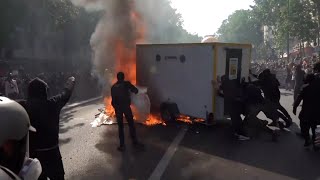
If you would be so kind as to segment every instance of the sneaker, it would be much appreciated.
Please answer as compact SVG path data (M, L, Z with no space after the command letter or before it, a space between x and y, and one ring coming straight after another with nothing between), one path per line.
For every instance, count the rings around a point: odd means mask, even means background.
M250 137L236 133L235 132L235 136L237 136L238 140L243 141L250 140Z
M116 149L121 152L124 152L125 150L125 146L123 145L120 146Z

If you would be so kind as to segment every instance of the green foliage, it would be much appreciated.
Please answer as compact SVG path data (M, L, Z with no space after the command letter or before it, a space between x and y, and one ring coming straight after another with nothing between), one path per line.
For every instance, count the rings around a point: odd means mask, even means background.
M290 35L290 40L297 40L303 42L309 42L315 40L319 35L320 13L320 0L254 0L255 3L250 10L237 10L224 21L218 31L219 37L221 40L231 42L249 42L256 46L257 55L264 56L274 48L267 45L269 44L261 44L263 41L263 34L262 30L263 26L267 26L272 29L273 41L276 49L280 52L287 48L287 44L288 32Z
M218 30L219 40L227 42L244 43L249 43L253 44L257 46L261 43L263 42L263 35L261 29L261 25L258 19L255 18L250 10L237 10L232 14L227 18L229 19L224 20L222 24Z
M291 38L300 40L301 41L310 41L316 38L315 30L317 25L313 18L314 10L315 8L309 0L255 0L255 4L252 10L256 17L265 25L274 27L274 31L273 33L277 47L280 50L286 48L286 43L287 33L289 32Z

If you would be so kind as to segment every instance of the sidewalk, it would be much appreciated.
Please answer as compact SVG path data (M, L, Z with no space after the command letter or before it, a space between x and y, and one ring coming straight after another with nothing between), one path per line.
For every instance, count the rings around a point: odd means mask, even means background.
M69 104L69 102L62 110L64 111L69 110L76 107L89 103L100 100L102 100L102 96L97 97L93 98L92 98L82 101L74 103Z

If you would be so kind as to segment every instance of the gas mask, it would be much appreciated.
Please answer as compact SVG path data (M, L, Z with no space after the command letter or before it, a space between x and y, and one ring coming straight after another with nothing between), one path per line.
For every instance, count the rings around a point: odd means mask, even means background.
M29 133L27 136L26 147L26 151L27 149L25 156L25 160L21 169L19 173L19 177L20 177L24 180L37 180L41 174L42 170L41 164L39 160L37 159L33 159L29 158Z
M20 177L24 180L37 180L41 174L42 170L42 168L39 160L37 159L33 159L27 158L25 161L23 166L19 174L19 178Z

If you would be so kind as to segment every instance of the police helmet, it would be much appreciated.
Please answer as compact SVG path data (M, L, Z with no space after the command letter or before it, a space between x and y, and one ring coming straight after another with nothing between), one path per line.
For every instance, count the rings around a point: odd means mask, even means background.
M17 140L17 141L21 140L28 135L28 131L30 130L35 132L36 131L30 124L29 116L28 115L24 108L18 103L5 97L0 96L0 115L1 113L0 120L0 146L2 146L6 141L11 140Z

